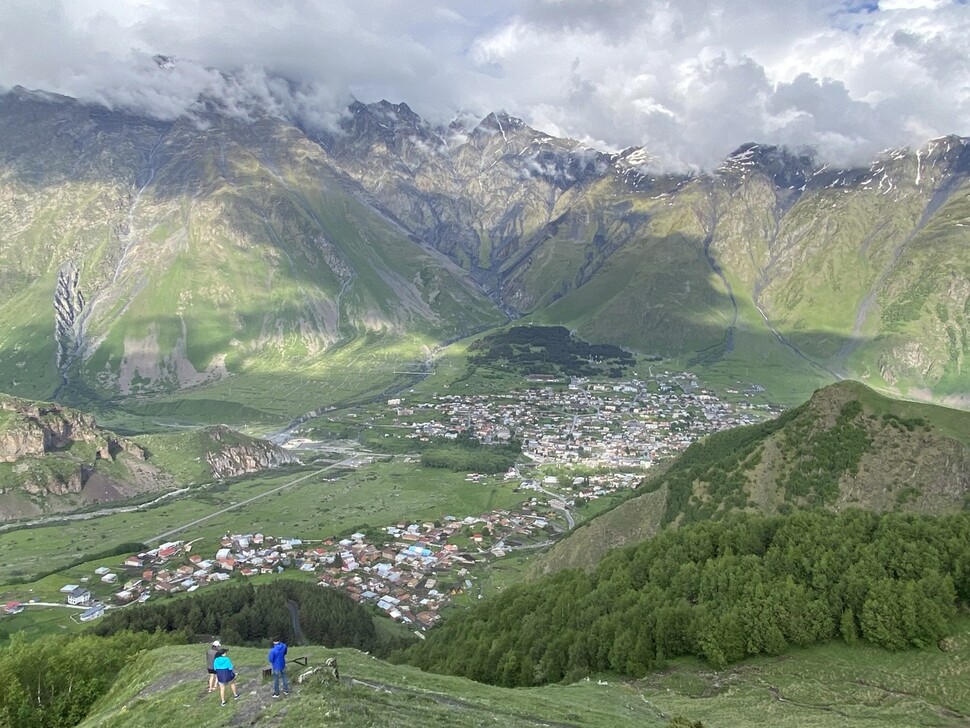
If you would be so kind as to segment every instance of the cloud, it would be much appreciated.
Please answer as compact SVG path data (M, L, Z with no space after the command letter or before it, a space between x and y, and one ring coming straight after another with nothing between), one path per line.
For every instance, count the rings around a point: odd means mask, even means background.
M970 60L965 39L970 33L970 5L954 0L791 0L785 4L764 0L600 0L427 0L419 5L392 0L278 0L270 4L260 0L5 0L0 9L0 85L41 88L169 119L198 109L202 96L216 101L229 113L245 116L254 104L311 126L332 127L351 94L364 101L403 101L429 120L446 123L460 110L480 116L503 109L538 128L608 150L643 145L658 165L678 169L710 167L746 140L813 148L833 163L861 162L887 146L915 144L945 133L970 134ZM161 68L151 59L156 53L176 56L175 68Z

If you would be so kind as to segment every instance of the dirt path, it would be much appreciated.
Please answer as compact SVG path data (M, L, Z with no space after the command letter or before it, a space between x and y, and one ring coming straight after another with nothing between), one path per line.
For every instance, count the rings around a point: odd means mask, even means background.
M297 602L293 600L287 600L287 604L291 620L291 624L293 629L295 641L301 645L307 645L308 643L303 634L302 631L299 619L299 606Z
M356 457L349 457L341 461L321 468L277 487L211 513L203 517L182 525L146 540L146 544L167 539L171 536L223 514L247 505L255 501L296 485L330 470L340 467L349 467Z

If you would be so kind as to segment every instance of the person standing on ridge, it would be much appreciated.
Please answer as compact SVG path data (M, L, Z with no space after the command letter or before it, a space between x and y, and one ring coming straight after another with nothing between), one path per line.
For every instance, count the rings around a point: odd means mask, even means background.
M272 646L268 654L268 660L271 667L273 679L273 691L272 698L280 698L280 683L282 679L283 694L288 696L289 692L288 678L285 671L287 647L286 643L278 639L274 638L272 641Z
M226 706L225 693L225 687L229 684L234 699L238 700L240 697L236 683L236 677L233 665L231 661L226 654L227 650L223 647L219 652L213 663L216 673L220 690L221 705Z
M217 678L216 671L213 665L218 653L221 648L220 640L216 639L211 642L209 649L206 652L206 659L208 678L208 693L214 692L218 683Z

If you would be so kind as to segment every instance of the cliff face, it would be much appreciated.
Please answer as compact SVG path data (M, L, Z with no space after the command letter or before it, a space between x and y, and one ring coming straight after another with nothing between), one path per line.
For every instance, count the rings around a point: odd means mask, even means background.
M26 456L42 456L49 453L70 450L76 442L90 443L94 445L96 459L113 460L122 452L141 460L146 458L144 450L137 445L98 427L94 417L89 414L52 404L39 404L14 398L1 398L0 409L7 413L6 424L0 432L0 462L16 462Z
M254 438L250 438L235 432L224 426L218 426L208 431L214 447L205 453L205 458L214 478L222 479L301 462L296 457L271 442Z
M98 426L92 415L50 403L41 403L0 395L0 464L0 493L0 520L80 507L92 502L120 499L142 491L166 486L169 480L147 461L147 453L142 447Z
M46 434L43 428L31 421L26 421L16 428L0 433L0 462L14 462L26 456L42 456L46 451Z

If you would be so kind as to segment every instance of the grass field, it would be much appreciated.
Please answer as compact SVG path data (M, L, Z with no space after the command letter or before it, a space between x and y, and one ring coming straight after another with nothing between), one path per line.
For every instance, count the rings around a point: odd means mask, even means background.
M477 515L493 509L509 507L525 499L525 494L513 493L514 483L477 484L464 481L464 474L424 468L415 463L389 462L375 463L333 479L339 473L336 469L292 468L232 482L214 484L183 498L143 511L129 512L0 533L0 583L9 577L47 571L124 542L143 542L254 496L259 496L309 474L309 478L288 488L202 522L170 538L190 539L220 537L228 532L262 532L279 536L317 539L349 533L362 525L381 526L404 521L436 520L446 515Z
M307 655L311 667L319 664L334 655L340 664L342 683L314 681L295 686L290 697L274 702L260 675L266 650L239 648L232 650L243 698L220 709L217 698L204 692L204 674L197 668L203 646L161 648L139 657L81 725L85 728L138 725L144 728L191 725L201 728L230 725L319 726L605 726L664 726L674 715L702 721L709 728L731 727L830 728L932 726L954 728L970 723L970 620L963 616L954 627L956 650L945 653L935 648L892 653L865 646L850 648L840 642L793 652L780 657L751 660L724 671L715 671L694 660L680 660L638 681L602 675L570 685L505 689L389 664L354 650L290 647L292 656Z
M653 698L669 712L681 713L714 726L814 726L821 728L841 726L970 726L970 623L964 616L955 626L957 650L945 653L934 647L893 653L869 646L850 648L838 643L794 651L779 657L748 661L728 670L715 673L696 661L683 661L635 683L640 690L667 694L667 698Z
M0 648L14 633L21 633L29 640L45 635L56 633L63 634L82 630L87 626L76 620L81 611L63 608L28 607L18 614L0 616Z
M509 587L528 578L528 570L535 562L538 557L537 550L525 549L515 552L503 558L487 562L484 567L476 572L477 577L473 584L473 588L465 590L455 596L453 603L456 608L461 608L470 606L481 598L489 598Z

